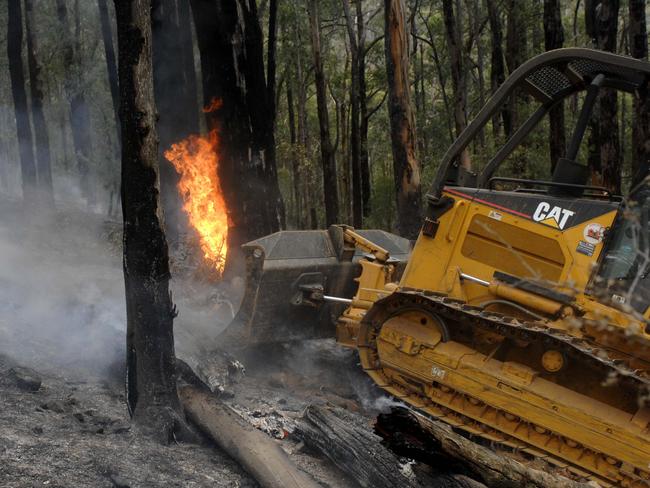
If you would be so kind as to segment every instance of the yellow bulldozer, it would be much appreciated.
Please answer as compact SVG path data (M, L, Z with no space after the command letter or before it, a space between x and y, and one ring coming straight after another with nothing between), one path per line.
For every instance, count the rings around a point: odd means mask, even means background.
M650 186L642 183L625 198L593 185L589 166L580 162L580 150L600 90L612 89L630 93L648 89L650 63L588 49L562 49L537 56L516 69L444 155L429 193L420 235L415 243L386 232L337 226L321 231L285 231L245 244L247 283L241 310L222 336L223 343L236 346L334 336L341 346L357 349L362 367L380 388L419 412L501 446L542 459L607 486L650 487ZM569 98L581 104L564 158L557 160L550 180L504 178L505 162L554 106ZM517 90L525 93L532 114L488 160L481 170L473 174L460 165L461 156Z

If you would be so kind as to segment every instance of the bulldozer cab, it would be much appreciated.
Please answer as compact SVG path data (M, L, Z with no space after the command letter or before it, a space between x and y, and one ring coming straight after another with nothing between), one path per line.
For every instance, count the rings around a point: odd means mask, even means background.
M587 149L583 143L600 94L605 90L614 90L638 96L639 90L646 90L650 74L650 64L632 58L587 49L569 48L544 53L521 65L502 85L444 155L428 195L428 209L423 228L423 237L435 237L444 215L455 214L453 219L459 221L458 200L485 205L487 210L480 215L469 210L462 216L464 223L455 222L459 251L449 262L460 266L467 275L477 274L479 279L489 282L495 273L536 282L573 294L577 292L591 294L616 306L627 304L648 318L650 298L648 224L650 187L646 181L624 198L596 183L599 179L587 164ZM535 129L545 129L543 122L547 115L564 101L575 109L572 134L568 135L565 155L552 163L554 168L540 170L551 178L499 176L499 170L525 174L527 169L514 171L511 159L530 149L526 141ZM467 167L469 149L480 146L477 138L501 117L502 110L515 97L528 108L529 117L488 157L478 154L484 162L471 170ZM413 275L408 268L402 285L413 286ZM541 225L530 227L530 221Z

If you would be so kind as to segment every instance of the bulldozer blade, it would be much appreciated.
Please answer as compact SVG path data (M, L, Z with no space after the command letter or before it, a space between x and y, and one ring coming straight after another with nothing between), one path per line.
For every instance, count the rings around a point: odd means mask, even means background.
M335 303L323 300L323 296L352 298L356 290L356 280L362 271L359 261L364 255L345 243L342 227L333 226L328 230L296 231L282 231L250 242L242 246L246 265L246 280L244 296L239 310L235 317L219 337L220 347L243 348L257 344L335 337L335 321L346 307L346 303ZM397 262L397 275L401 274L410 253L411 244L408 240L381 230L359 230L359 234L387 250Z

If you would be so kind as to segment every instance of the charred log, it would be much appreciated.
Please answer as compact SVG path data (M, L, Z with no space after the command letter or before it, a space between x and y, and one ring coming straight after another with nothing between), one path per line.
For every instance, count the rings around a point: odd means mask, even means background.
M343 471L354 479L360 486L378 488L400 486L416 487L425 486L473 488L480 488L485 486L461 474L450 474L448 469L430 474L425 472L414 473L409 471L396 455L381 444L381 438L372 432L370 428L358 417L342 409L331 406L321 406L311 405L305 411L302 418L297 425L297 434L307 446L324 454Z
M437 468L446 466L470 474L473 478L480 479L488 486L495 488L517 488L521 487L538 488L550 487L563 488L585 488L590 485L573 481L563 477L529 467L509 457L500 455L454 432L449 426L412 413L402 408L379 416L374 430L381 435L386 445L396 452L430 464Z

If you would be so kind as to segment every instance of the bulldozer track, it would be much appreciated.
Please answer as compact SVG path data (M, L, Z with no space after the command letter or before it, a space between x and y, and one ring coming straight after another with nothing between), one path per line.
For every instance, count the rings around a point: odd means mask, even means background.
M647 408L650 389L647 370L632 369L626 360L613 359L586 339L576 337L538 322L523 322L516 318L478 308L440 294L422 290L403 289L379 301L363 318L359 340L360 353L367 358L363 367L377 383L392 395L405 401L432 418L442 420L475 436L513 450L544 459L554 465L568 469L579 476L593 479L601 483L631 487L650 487L650 459L643 465L632 465L613 454L595 450L567 437L566 433L557 432L487 403L482 399L445 384L444 376L427 384L419 380L415 381L407 370L402 371L393 364L383 370L377 347L377 338L384 322L404 310L420 309L441 318L444 323L462 324L463 327L493 333L511 340L528 343L541 341L546 347L561 351L573 360L582 361L608 381L615 380L619 386L635 393ZM611 436L617 435L607 428Z

